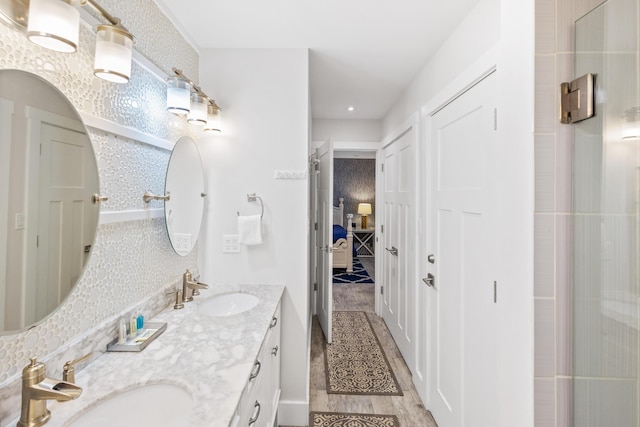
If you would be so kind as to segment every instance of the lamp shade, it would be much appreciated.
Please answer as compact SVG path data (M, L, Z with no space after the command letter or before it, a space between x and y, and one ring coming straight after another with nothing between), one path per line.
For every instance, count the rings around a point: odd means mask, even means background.
M207 123L207 107L208 103L207 99L202 96L196 92L191 94L191 104L190 109L187 120L189 123L198 125L202 126Z
M358 206L358 214L363 215L370 215L372 212L372 207L370 203L359 203Z
M166 78L167 84L167 111L175 114L184 115L189 113L190 109L190 98L191 84L184 78L176 76Z
M209 104L207 114L207 121L204 127L204 132L211 133L221 133L221 114L220 110L213 105Z
M30 41L45 48L60 52L71 53L76 51L79 38L79 11L68 3L58 0L30 0L28 15L27 36Z
M133 42L133 36L129 33L113 25L97 25L96 48L94 63L94 75L105 80L117 83L128 83L131 73L131 66Z

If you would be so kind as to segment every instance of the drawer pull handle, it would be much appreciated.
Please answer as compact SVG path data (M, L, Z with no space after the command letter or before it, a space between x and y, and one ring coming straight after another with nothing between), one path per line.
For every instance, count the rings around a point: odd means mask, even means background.
M248 425L250 426L255 423L258 419L260 414L261 406L259 402L257 400L254 405L254 410L255 416L250 418ZM256 410L257 407L257 412Z
M278 318L277 317L273 317L270 325L270 328L272 328L276 326L278 322Z
M273 346L271 353L273 356L277 356L278 350L279 350L279 346L275 346L274 348Z
M249 380L253 380L254 379L259 375L261 367L261 365L260 361L256 361L254 365L256 367L255 371L251 373Z

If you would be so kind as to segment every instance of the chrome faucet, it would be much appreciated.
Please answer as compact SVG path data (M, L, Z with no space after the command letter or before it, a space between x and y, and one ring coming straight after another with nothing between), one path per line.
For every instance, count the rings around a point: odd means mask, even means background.
M193 295L197 295L200 293L196 292L200 289L208 289L208 285L198 282L198 280L193 278L192 273L187 269L183 276L182 302L188 302L193 301Z
M21 415L16 427L36 427L41 426L49 421L51 414L46 405L47 400L67 401L75 399L80 396L82 392L82 388L69 382L51 379L46 377L45 372L45 365L33 357L30 364L23 369L22 376L22 398Z

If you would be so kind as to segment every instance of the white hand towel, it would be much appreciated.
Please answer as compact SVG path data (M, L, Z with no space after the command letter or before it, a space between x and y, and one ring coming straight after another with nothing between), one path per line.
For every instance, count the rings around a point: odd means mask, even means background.
M257 245L262 244L262 238L261 215L252 215L250 216L238 216L238 225L239 243L247 245Z

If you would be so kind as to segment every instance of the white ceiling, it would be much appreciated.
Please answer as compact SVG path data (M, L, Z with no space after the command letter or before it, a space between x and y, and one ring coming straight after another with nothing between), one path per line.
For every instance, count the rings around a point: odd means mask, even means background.
M447 37L480 0L261 0L154 0L197 50L212 48L310 48L310 87L313 118L336 119L381 119L396 101L410 82ZM346 111L349 105L356 107L353 112Z

